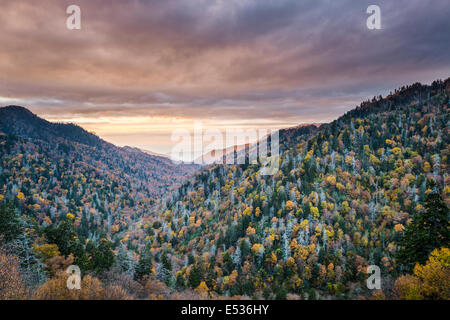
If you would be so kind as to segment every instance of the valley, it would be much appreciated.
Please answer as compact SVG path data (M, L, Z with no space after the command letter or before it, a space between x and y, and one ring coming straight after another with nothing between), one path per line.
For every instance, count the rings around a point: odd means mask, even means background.
M304 125L280 131L280 170L273 176L262 176L259 165L247 163L236 165L214 164L204 167L188 164L176 165L167 158L130 147L117 147L73 124L48 123L24 108L15 106L0 108L0 199L3 221L0 231L10 230L2 236L3 245L20 242L32 259L20 261L38 297L51 298L60 293L47 291L52 282L64 283L63 267L73 264L79 266L85 276L104 288L104 294L117 294L121 297L158 299L197 298L320 299L393 298L403 272L412 266L401 259L402 236L415 217L431 212L431 198L436 195L434 206L450 205L449 148L449 111L450 79L426 85L415 84L401 88L385 98L375 97L330 123L318 125ZM380 266L383 279L383 290L373 292L365 286L368 265ZM448 232L438 240L444 251L449 245ZM16 249L10 249L20 258L23 252Z

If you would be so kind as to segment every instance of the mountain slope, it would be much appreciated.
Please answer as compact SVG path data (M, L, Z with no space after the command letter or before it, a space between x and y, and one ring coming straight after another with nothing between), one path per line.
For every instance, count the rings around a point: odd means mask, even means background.
M275 176L260 176L258 166L250 165L230 166L218 165L207 168L166 200L154 214L145 217L132 233L132 237L140 239L140 247L149 246L157 259L164 255L169 258L174 271L170 273L159 263L158 277L179 289L189 287L196 288L203 280L209 289L221 294L284 298L287 293L300 295L305 298L323 296L352 298L370 294L365 284L367 266L373 264L380 267L386 284L396 275L395 243L413 214L422 212L427 189L427 179L435 180L442 190L445 201L450 202L450 192L448 172L449 158L449 104L450 78L444 82L436 81L430 86L418 84L402 88L385 98L374 98L329 124L301 132L295 129L285 131L281 136L282 141L280 170Z
M0 195L7 200L14 200L17 207L31 216L35 216L38 223L46 225L55 223L70 213L76 224L82 227L81 234L86 237L94 237L104 231L108 236L126 229L129 223L146 213L162 194L175 187L197 170L197 166L181 164L177 165L165 157L151 155L136 149L117 147L73 124L55 124L40 118L24 108L15 106L0 108L0 164Z
M34 138L50 142L55 139L65 139L69 141L84 144L93 147L98 147L113 146L110 144L105 142L95 135L86 131L80 127L74 124L51 123L37 116L24 107L16 106L8 106L6 107L0 108L0 131L9 134L13 134L30 138Z

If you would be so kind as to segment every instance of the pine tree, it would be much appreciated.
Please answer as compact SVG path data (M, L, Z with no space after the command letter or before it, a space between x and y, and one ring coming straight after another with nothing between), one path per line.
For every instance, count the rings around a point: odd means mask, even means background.
M144 249L140 256L138 263L135 268L135 271L134 276L135 280L141 280L145 277L150 275L153 266L152 263L152 256L148 249Z
M287 291L285 287L283 286L281 286L277 292L276 295L275 299L278 300L286 300L287 298Z
M95 249L92 255L90 263L90 269L99 272L110 269L114 265L115 257L113 251L111 250L111 246L110 242L106 239L101 239L98 245Z
M189 280L188 278L189 284L194 289L198 287L202 280L202 271L200 267L196 265L194 265L191 269L189 275Z
M67 256L72 253L72 254L76 254L77 240L77 234L74 227L72 222L68 220L62 220L57 227L51 226L46 227L44 230L45 235L49 243L56 244L63 255Z
M406 228L402 237L399 242L400 247L397 256L397 260L401 266L401 270L409 272L413 269L416 263L424 264L432 251L437 248L446 247L450 247L450 234L449 209L443 200L440 191L435 190L428 194L425 203L425 212L421 213L416 213L413 217L412 221Z
M158 279L159 279L168 285L171 285L173 282L173 276L171 271L172 269L172 265L170 259L169 259L166 251L165 250L161 257L161 263L157 266L156 270Z
M15 211L12 203L5 205L0 205L0 244L6 244L15 239L22 233L20 221L19 217Z

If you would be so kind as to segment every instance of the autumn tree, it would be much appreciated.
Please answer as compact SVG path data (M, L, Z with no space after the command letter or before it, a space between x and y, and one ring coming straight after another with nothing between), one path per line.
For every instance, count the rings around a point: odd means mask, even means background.
M195 290L203 299L206 299L208 296L209 289L204 281L203 280Z
M446 248L433 250L425 265L417 264L414 268L414 273L411 275L404 275L398 278L395 283L395 288L398 298L410 300L426 299L439 300L450 300L450 249Z
M35 299L40 300L102 300L105 296L105 291L99 279L96 278L89 275L85 276L81 281L81 289L79 290L74 289L72 290L67 287L68 274L64 272L60 272L53 278L49 280L41 286L38 289L35 294Z
M105 290L104 296L104 300L132 300L132 298L127 292L125 289L118 285L109 285Z

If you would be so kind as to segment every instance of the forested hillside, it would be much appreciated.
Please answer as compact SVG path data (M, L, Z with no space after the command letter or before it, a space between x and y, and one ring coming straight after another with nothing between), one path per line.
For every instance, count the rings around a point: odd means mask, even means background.
M242 295L269 298L327 298L353 298L371 295L365 284L367 265L380 266L384 280L385 294L390 294L395 278L401 274L396 257L398 249L397 243L415 214L421 215L426 211L425 202L428 194L438 192L448 205L450 192L448 172L449 157L449 100L450 80L434 82L431 86L417 84L399 89L385 98L376 97L329 124L323 125L317 130L308 127L281 132L281 146L280 171L274 176L260 176L260 167L253 165L227 166L219 165L211 167L198 174L194 180L187 183L160 205L160 210L148 216L131 237L134 243L148 246L157 260L164 256L164 263L159 263L156 272L159 278L178 290L190 287L223 295ZM440 243L448 248L448 210L443 227L447 235Z
M328 124L303 126L280 131L280 171L273 176L262 176L258 165L214 165L204 168L172 192L163 194L169 187L168 182L178 182L198 168L193 166L175 166L166 159L150 155L134 149L115 147L76 126L51 124L18 107L0 108L0 247L0 298L84 299L143 298L157 299L245 297L271 299L450 298L449 206L450 202L449 155L449 132L450 80L434 82L431 86L416 84L401 88L384 98L376 97ZM71 264L79 265L84 275L82 291L69 291L65 286L67 275L63 272ZM380 266L382 274L382 290L370 291L366 285L368 265ZM8 283L22 284L12 290Z
M93 246L98 246L102 239L107 239L112 249L116 249L131 225L150 210L153 204L167 191L173 189L196 170L197 166L184 164L176 165L168 158L151 155L134 148L120 148L109 143L73 124L56 124L43 120L22 107L12 106L0 108L0 203L11 205L20 218L26 220L26 224L38 233L29 241L37 245L44 229L48 231L59 226L61 221L71 225L71 231L79 240L75 262L87 265L83 252L88 242ZM52 240L61 243L58 249L66 255L73 253L69 244L62 244L63 240ZM62 251L60 246L69 247ZM47 233L47 238L52 237Z

